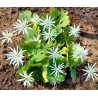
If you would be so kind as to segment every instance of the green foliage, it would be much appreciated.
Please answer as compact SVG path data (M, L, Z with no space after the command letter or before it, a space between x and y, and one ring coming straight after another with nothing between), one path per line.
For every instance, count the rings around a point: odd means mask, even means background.
M49 81L47 77L47 68L46 66L43 70L42 74L43 78L43 81L46 83Z
M30 25L31 29L27 28L28 32L28 35L24 34L21 47L22 49L26 50L24 53L25 56L30 58L29 59L22 67L19 67L19 69L17 72L18 75L24 71L25 71L28 73L32 72L33 70L34 74L33 77L34 77L36 81L40 80L44 82L44 83L51 82L62 82L65 80L67 73L66 71L67 67L70 71L70 74L73 81L77 80L76 79L76 68L82 64L81 60L80 59L76 60L72 55L73 55L73 46L75 45L74 41L77 39L74 35L70 35L70 28L69 26L70 22L69 17L67 12L61 11L60 11L56 8L52 8L49 14L53 20L51 20L56 22L54 23L55 27L50 28L53 30L54 30L57 35L58 36L54 37L55 39L56 40L52 40L48 43L44 38L42 34L43 30L43 26L39 24L41 23L33 23L30 19L34 17L40 17L35 13L32 15L31 11L29 11L27 10L19 14L19 18L23 19L27 19L31 21L28 22L32 25ZM65 67L62 69L63 73L59 73L59 76L55 77L54 78L54 74L50 74L54 71L49 67L54 65L53 60L53 58L52 60L49 53L50 51L50 49L56 48L57 45L58 47L60 52L61 57L55 61L57 65L63 63ZM38 40L34 41L32 40L35 36L36 38L39 33L40 37L39 39L42 40L39 42ZM46 17L46 14L45 14L41 16L44 17L42 18ZM47 28L46 31L48 32Z
M32 14L31 11L27 10L21 13L19 13L19 18L24 19L30 19Z
M70 71L71 75L71 77L74 82L76 79L76 69L71 69L71 73Z
M58 28L65 27L70 23L69 19L69 15L68 17L67 12L66 13L63 11L61 11L59 15L59 24L57 26Z
M45 54L41 53L41 51L39 52L38 53L34 55L35 61L37 62L41 61L47 57Z
M65 68L63 69L64 73L63 74L61 73L60 72L59 76L54 77L54 74L50 74L53 72L50 67L51 66L53 66L53 61L51 59L49 62L49 66L47 68L47 77L50 82L56 81L63 82L65 80L66 72ZM57 65L61 63L63 61L61 60L56 60Z
M57 17L59 16L60 12L57 8L53 8L50 10L51 17L54 18L56 21ZM55 17L55 18L54 17Z

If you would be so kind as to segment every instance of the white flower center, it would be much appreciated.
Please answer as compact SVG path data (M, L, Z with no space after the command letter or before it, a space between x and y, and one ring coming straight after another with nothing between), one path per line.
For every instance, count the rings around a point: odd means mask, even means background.
M50 24L50 20L47 20L46 23L46 25L49 25Z
M93 70L88 70L89 75L90 74L93 74Z
M21 24L21 25L24 29L26 27L24 23Z
M76 29L74 29L74 33L77 33L79 31Z
M26 80L30 80L31 77L29 76L24 79Z
M55 67L57 68L54 70L59 71L59 68Z
M83 54L82 50L80 50L79 53L81 56Z
M53 55L56 55L58 53L55 51L54 50Z
M83 53L83 51L82 47L79 47L78 51L79 55L82 55Z
M17 57L19 57L19 54L17 53L14 55Z
M12 36L10 34L6 34L5 37L6 38L10 38Z
M51 33L48 33L48 37L52 36L51 35Z

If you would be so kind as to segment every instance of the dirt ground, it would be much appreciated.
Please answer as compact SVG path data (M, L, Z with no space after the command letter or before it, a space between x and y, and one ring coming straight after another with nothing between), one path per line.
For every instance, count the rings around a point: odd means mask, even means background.
M83 77L83 73L81 70L81 68L85 68L85 65L81 65L77 70L77 81L76 83L72 83L71 78L69 77L62 83L57 86L57 88L52 87L50 84L47 84L45 85L39 81L39 82L33 85L29 88L25 88L21 85L23 84L16 81L18 78L16 74L17 69L14 69L13 66L9 65L9 63L10 62L6 61L6 57L5 54L9 51L8 46L7 44L3 45L1 44L1 40L0 42L0 89L3 90L8 90L31 89L37 90L54 89L58 89L73 90L71 89L80 90L94 90L98 89L98 81L94 81L94 82L91 80L85 83L85 78ZM61 9L68 11L70 17L71 23L72 26L75 22L76 25L80 25L82 31L80 35L79 40L83 45L84 46L88 49L89 53L89 56L86 61L91 63L95 63L95 61L98 68L98 8L68 8L64 7L66 8L57 8L61 10L63 10ZM39 14L40 15L44 13L44 12L48 12L50 8L0 8L0 32L7 29L8 30L12 28L13 23L15 23L19 13L20 12L25 10L28 9ZM14 44L20 45L21 40L22 36L18 36L13 38L14 42Z

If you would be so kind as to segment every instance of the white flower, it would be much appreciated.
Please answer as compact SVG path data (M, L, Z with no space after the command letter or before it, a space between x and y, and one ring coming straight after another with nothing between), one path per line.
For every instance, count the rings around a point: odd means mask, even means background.
M37 36L38 37L32 37L34 38L30 40L32 41L36 41L40 43L41 42L39 33Z
M94 79L97 79L98 73L97 75L98 69L98 68L95 67L96 63L89 65L89 64L88 62L88 67L85 69L81 69L86 72L85 73L84 75L87 75L86 80L84 81L86 81L91 78L92 78L94 82Z
M54 23L55 25L55 21L53 21L54 18L51 19L51 17L47 15L46 18L47 19L40 19L40 25L44 26L44 30L47 29L51 28L50 29L52 28L50 27L55 27Z
M75 35L73 36L78 37L81 30L79 26L76 27L74 23L74 27L71 26L70 29L72 30L68 33L70 33L70 35Z
M65 65L63 64L56 65L56 61L53 65L54 66L49 66L53 72L49 75L55 74L54 75L55 79L57 76L58 78L60 73L63 74L64 74L63 69L64 67L65 69Z
M10 31L4 30L6 31L2 31L2 35L3 35L0 39L2 39L2 44L6 42L6 40L9 44L10 41L12 44L12 40L11 37L15 36L13 33L15 32L13 31L14 32Z
M86 58L88 54L88 52L85 48L84 50L84 47L80 46L80 42L79 44L74 45L73 50L73 58L74 56L77 60L80 59L81 59L82 63L83 62L83 58Z
M49 44L50 40L53 40L51 41L56 40L53 38L57 36L58 35L54 32L56 31L50 31L49 29L49 32L44 31L42 35L44 35L44 40L47 41L47 39Z
M23 82L24 87L28 86L27 87L31 86L31 82L34 82L34 78L32 78L32 73L33 73L32 71L29 75L25 72L27 71L23 71L23 74L20 74L23 78L16 81L24 81L24 84Z
M10 46L9 48L13 51L11 52L10 52L7 54L7 58L9 59L6 60L10 60L10 64L13 64L14 68L19 67L20 64L24 65L23 64L23 59L22 61L23 57L24 59L23 52L26 51L21 49L17 46L16 48L18 48L16 49L14 48L13 50ZM20 50L19 52L19 48Z
M32 16L34 17L30 19L32 22L37 24L38 23L39 23L40 18L37 16Z
M53 59L53 64L55 61L55 60L60 58L62 56L58 53L61 51L58 51L58 45L54 50L54 46L53 49L50 49L50 52L47 52L51 55L49 57Z
M17 23L14 25L13 25L16 30L16 33L17 31L19 35L22 31L23 34L27 34L28 36L28 33L27 28L31 29L29 26L31 25L27 23L30 21L25 20L27 19L23 20L17 19L18 23Z

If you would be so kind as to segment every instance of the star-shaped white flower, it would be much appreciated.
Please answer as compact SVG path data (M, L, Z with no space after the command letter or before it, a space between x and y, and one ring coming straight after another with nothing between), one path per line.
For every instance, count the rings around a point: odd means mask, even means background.
M6 30L4 31L2 31L2 37L0 39L2 40L2 44L3 44L7 41L8 44L9 42L12 43L12 39L11 39L14 35L15 37L14 30L13 33L10 29L10 31Z
M88 52L84 47L80 46L80 42L79 44L74 45L73 50L73 57L77 59L77 60L80 59L81 59L82 63L83 62L83 58L86 58L88 54Z
M23 66L23 62L25 61L21 60L24 58L23 53L25 50L20 49L17 45L16 49L14 48L13 50L10 46L9 48L10 48L12 52L9 52L7 55L7 60L10 60L10 65L11 63L14 67L15 69L17 67L18 68L21 63Z
M16 81L23 81L23 83L24 87L28 87L32 85L30 84L34 82L34 78L32 78L32 73L33 73L32 71L29 75L25 72L27 71L23 71L23 72L24 73L19 75L23 77L23 78Z
M76 28L75 23L73 27L71 25L70 30L72 31L68 32L71 34L69 35L75 35L73 36L78 37L81 30L79 26L77 26Z
M56 39L53 38L57 36L58 35L54 32L56 31L50 31L49 29L49 32L44 31L42 35L44 36L44 40L47 41L48 41L48 44L52 39L52 41Z
M40 36L38 33L37 37L32 37L34 38L30 40L32 41L36 41L40 43L41 43Z
M86 73L83 75L87 75L86 80L85 81L89 80L91 77L93 80L94 82L94 79L97 79L98 73L97 75L98 71L98 68L94 66L97 64L95 63L90 65L88 62L88 67L85 69L81 69Z
M53 74L55 78L60 76L58 75L60 74L64 74L63 70L65 67L65 65L63 64L56 65L56 61L52 66L48 66L51 68L52 72L50 75L52 75Z
M61 58L59 57L63 57L60 55L60 51L58 51L58 45L55 49L53 46L53 49L50 49L50 52L47 52L51 55L49 57L53 59L53 63L56 61L54 60Z
M40 25L44 26L43 30L44 28L44 30L47 29L52 29L50 28L55 27L55 21L53 21L54 18L51 19L51 17L47 15L46 14L46 19L40 19Z
M28 27L31 25L27 23L29 23L29 21L25 19L26 20L23 20L17 19L18 22L17 23L13 25L16 30L16 33L17 31L19 35L22 31L23 34L27 34L28 36L28 33L27 28L31 29L33 28Z

